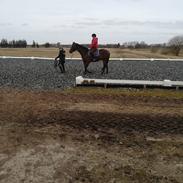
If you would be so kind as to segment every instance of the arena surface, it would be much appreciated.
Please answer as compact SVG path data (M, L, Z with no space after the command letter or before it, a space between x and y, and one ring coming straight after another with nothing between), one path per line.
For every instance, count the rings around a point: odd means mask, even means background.
M72 87L75 80L75 76L82 75L83 68L81 61L67 61L67 74L61 74L53 69L52 61L25 60L12 60L2 59L0 62L0 121L0 182L5 183L33 182L34 183L46 182L63 183L79 183L83 182L90 183L123 183L140 182L147 183L152 182L157 183L181 183L183 179L183 98L182 91L150 90L145 91L133 89L125 89L119 90L95 88L86 88L66 89ZM161 80L165 79L178 80L182 80L183 76L183 63L179 62L117 62L110 62L110 74L101 76L97 63L91 65L90 69L93 73L85 77L93 77L131 79L142 79Z
M73 87L75 81L75 77L83 75L83 70L84 70L82 61L77 60L75 61L66 61L66 74L61 74L59 70L55 71L53 64L53 60L41 60L19 59L0 59L0 86L9 86L18 88L41 89L62 89L66 88ZM183 62L177 61L140 61L109 61L109 75L101 75L102 62L94 63L89 66L89 70L92 71L92 74L85 75L84 77L95 78L119 79L136 80L161 80L168 79L174 81L183 81Z

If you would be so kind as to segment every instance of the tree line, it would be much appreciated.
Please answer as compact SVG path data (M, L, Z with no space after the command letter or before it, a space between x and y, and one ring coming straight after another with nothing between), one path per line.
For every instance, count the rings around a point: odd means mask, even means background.
M38 42L36 42L33 40L32 44L28 45L27 41L25 39L19 40L14 40L8 41L8 40L4 38L2 39L1 39L0 43L0 47L3 48L25 48L29 46L30 47L35 48L39 48L41 46L47 48L53 46L53 45L48 42L44 43L46 44L39 45Z
M26 48L27 46L27 41L25 40L15 40L9 41L6 39L1 39L0 43L0 47L3 48Z
M181 50L183 47L183 35L179 35L181 36L175 36L170 39L167 43L159 44L148 44L143 41L140 42L136 41L126 42L122 44L119 43L115 44L100 44L99 47L102 48L122 48L137 49L150 48L153 53L157 52L161 52L161 54L172 54L177 56L179 55ZM8 41L8 40L3 38L0 42L0 47L3 48L26 48L27 46L35 48L43 47L47 48L52 47L60 47L60 43L52 44L48 42L44 43L46 44L39 45L36 41L35 43L34 39L31 45L28 45L26 40L22 39L23 40L16 40ZM68 45L61 45L64 47L70 47L69 43ZM86 47L89 47L89 44L85 44Z

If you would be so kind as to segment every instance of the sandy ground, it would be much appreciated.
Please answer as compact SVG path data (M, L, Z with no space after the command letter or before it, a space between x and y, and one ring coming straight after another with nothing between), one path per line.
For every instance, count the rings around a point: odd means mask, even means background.
M71 93L55 91L22 91L10 89L0 89L0 183L18 183L22 182L27 183L31 182L38 183L66 183L93 182L97 183L156 182L168 183L171 182L183 182L183 100L169 97L162 97L115 95L106 95L79 93Z
M157 51L156 53L152 53L150 48L144 49L131 49L113 48L105 48L110 51L111 54L111 58L154 58L171 58L182 59L183 57L183 53L182 49L179 56L175 56L171 54L167 55L161 53L161 50ZM55 58L58 54L58 48L0 48L0 56L18 56L23 57L21 56L32 57L32 56L39 57L48 57ZM65 48L67 57L79 58L81 57L79 53L77 52L75 52L71 54L69 52L69 48Z

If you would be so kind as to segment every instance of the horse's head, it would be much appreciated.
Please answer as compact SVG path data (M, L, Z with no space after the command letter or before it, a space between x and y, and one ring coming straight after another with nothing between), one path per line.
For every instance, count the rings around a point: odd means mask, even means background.
M72 53L77 50L77 45L74 41L69 51L71 53Z

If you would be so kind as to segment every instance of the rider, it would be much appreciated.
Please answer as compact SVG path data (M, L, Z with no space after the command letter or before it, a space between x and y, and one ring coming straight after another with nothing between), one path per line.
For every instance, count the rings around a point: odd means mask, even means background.
M98 39L95 33L92 34L92 39L90 47L90 55L93 59L94 62L96 60L95 55L96 50L97 52L98 46Z
M64 73L65 71L65 65L64 67L65 61L65 51L61 46L59 49L59 53L57 57L55 58L55 62L56 61L54 65L55 67L59 66L60 67L62 72ZM57 62L57 59L59 59L59 62Z

